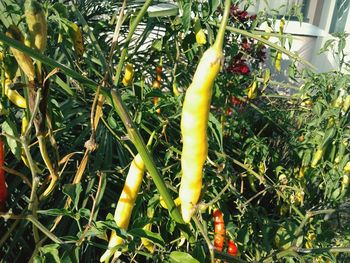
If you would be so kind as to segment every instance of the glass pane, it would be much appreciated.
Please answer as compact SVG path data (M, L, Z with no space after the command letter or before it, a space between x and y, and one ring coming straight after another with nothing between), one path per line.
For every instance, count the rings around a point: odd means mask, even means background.
M344 32L346 21L347 23L347 19L350 6L350 0L337 0L333 15L332 21L330 29L330 33L339 32Z

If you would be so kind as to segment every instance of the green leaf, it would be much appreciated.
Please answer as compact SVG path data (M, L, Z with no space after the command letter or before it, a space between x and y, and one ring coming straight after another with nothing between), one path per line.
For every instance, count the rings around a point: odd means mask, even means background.
M208 125L210 129L211 129L213 134L216 139L217 142L221 149L222 149L222 141L223 139L222 128L221 124L215 117L212 113L209 113L209 120Z
M184 31L186 34L189 29L191 24L191 17L192 1L190 0L184 4L183 7L182 25Z
M165 247L165 243L162 237L157 233L152 232L141 228L136 228L131 230L128 232L134 236L146 238L150 240L150 241L163 247L164 245Z
M35 255L33 262L36 263L42 263L43 262L44 263L44 258L38 255L36 257Z
M8 118L3 122L2 127L3 132L14 137L20 138L19 137L15 123L13 122ZM6 139L7 143L10 148L11 152L14 154L17 159L20 159L21 151L21 144L17 141L7 136Z
M199 263L199 261L195 259L189 254L184 252L174 251L170 254L170 262L173 263L184 263L182 262L191 263Z
M82 191L83 190L81 184L79 183L77 184L67 184L63 186L63 193L70 197L72 199L74 206L75 209L78 210L78 206L80 194Z
M59 250L58 252L59 245L57 244L50 244L43 247L39 248L39 252L44 258L45 259L44 262L55 262L59 263L61 262L59 256Z
M86 237L93 237L95 236L100 237L104 237L105 233L104 228L99 221L98 223L97 221L96 226L94 226L90 227L88 231L86 233Z
M112 219L109 219L109 218L111 214L108 214L107 217L106 221L99 221L96 225L101 227L103 228L107 228L113 230L117 233L117 235L123 238L127 238L128 234L124 229L118 227L112 215Z
M60 3L56 2L58 3L53 4L52 8L56 10L59 15L64 18L67 18L68 17L68 13L66 5L62 4L64 3Z
M163 46L163 38L159 38L161 39L156 39L152 44L152 48L155 49L155 50L160 52L162 50Z
M76 247L73 249L66 249L63 253L61 258L61 262L64 263L78 263L79 261L79 253L80 247Z
M218 0L209 0L210 16L215 12L220 4L220 1Z
M78 213L80 217L82 217L86 219L89 219L90 215L90 210L86 208L83 208L79 209Z
M37 211L38 213L50 216L61 216L61 215L65 216L69 216L73 218L75 214L70 211L66 209L49 209L47 210L39 210Z
M72 90L70 86L59 77L57 76L55 76L55 82L65 91L70 95L73 96L75 95L74 91Z

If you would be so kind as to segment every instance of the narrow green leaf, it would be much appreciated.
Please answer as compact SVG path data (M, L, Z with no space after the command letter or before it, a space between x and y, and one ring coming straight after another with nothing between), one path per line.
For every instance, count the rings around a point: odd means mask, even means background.
M15 123L13 122L8 118L3 122L2 127L2 129L5 133L14 137L19 137L17 129ZM20 159L21 151L21 145L19 142L12 138L8 137L6 137L7 144L9 145L11 151L15 156L18 159Z
M66 209L50 209L46 210L38 210L37 213L46 215L51 216L62 216L60 215L74 217L74 214L70 211Z
M79 183L77 184L67 184L63 186L63 193L70 197L72 199L74 206L75 209L78 210L78 206L80 194L82 191L83 190L81 184Z
M185 33L189 30L191 23L191 17L192 1L190 0L183 5L182 27Z
M163 239L160 235L160 234L149 231L142 228L137 228L130 230L129 233L134 236L146 238L150 240L150 241L163 247L164 245L165 247L165 243Z
M59 263L61 262L59 256L59 250L58 252L59 245L57 244L50 244L40 248L39 249L40 254L45 258L44 262L52 262Z
M173 263L184 263L182 262L191 263L199 263L199 261L195 259L189 254L184 252L174 251L170 254L170 262Z

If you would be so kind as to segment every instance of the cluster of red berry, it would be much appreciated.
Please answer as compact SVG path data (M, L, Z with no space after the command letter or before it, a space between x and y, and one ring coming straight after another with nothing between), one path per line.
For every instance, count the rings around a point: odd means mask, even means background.
M266 57L266 48L263 44L252 39L248 39L244 37L238 36L234 41L234 45L238 46L237 54L233 57L226 70L229 73L243 75L249 75L251 72L254 66L265 61ZM257 18L257 14L249 15L246 10L240 10L237 5L232 5L230 12L230 22L234 27L238 28L242 28L248 30L252 27L253 23Z
M250 15L249 15L247 11L243 10L240 10L238 6L236 5L232 5L230 9L230 12L231 18L241 23L250 22L254 21L256 18L257 17L256 14Z

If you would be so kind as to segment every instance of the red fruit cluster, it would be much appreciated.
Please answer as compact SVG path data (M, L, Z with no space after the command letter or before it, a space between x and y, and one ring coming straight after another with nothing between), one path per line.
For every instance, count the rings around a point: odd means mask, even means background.
M225 226L223 218L223 215L221 211L217 209L218 210L215 210L213 214L214 220L214 234L215 232L214 241L214 245L217 250L221 252L223 250L225 237Z
M222 252L224 246L225 240L225 236L226 232L225 229L225 225L223 217L223 213L218 209L216 209L213 214L214 222L214 234L215 232L214 241L214 245L216 249L217 250L221 252ZM233 240L230 239L228 243L227 253L233 256L237 256L238 252L238 249L236 245Z
M232 63L228 66L227 71L231 73L246 75L247 75L250 73L250 69L247 64L245 59L234 59Z
M236 106L241 106L243 103L244 105L244 101L243 101L239 99L233 95L231 97L231 103L232 105L238 107Z
M242 23L249 21L254 21L256 19L256 15L255 14L250 16L247 11L243 10L240 10L237 5L232 5L230 9L230 14L232 18Z

